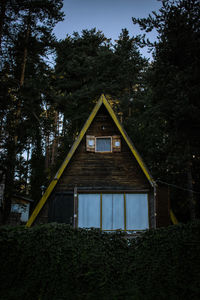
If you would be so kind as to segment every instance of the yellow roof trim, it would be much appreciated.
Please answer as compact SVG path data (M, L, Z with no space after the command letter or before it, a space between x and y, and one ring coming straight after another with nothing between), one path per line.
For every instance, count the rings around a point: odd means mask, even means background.
M46 202L48 198L53 190L66 167L81 141L96 115L98 111L102 104L104 104L109 113L119 130L129 147L144 173L147 178L152 186L155 184L155 183L139 154L128 137L125 131L122 127L117 118L113 110L103 94L102 94L100 98L94 108L92 112L87 120L80 133L69 152L61 166L45 192L35 208L26 225L28 228L32 225L40 211Z
M85 133L86 132L97 113L102 104L102 97L101 97L95 106L92 112L86 122L78 137L77 138L69 152L63 163L56 174L54 178L43 195L41 199L38 203L32 214L26 224L27 227L30 227L32 225L40 211L43 206L53 190L62 174L69 162L74 153L81 141Z
M170 218L172 222L173 225L177 225L178 223L178 221L172 210L170 208Z
M118 120L113 110L110 105L106 99L104 95L102 95L102 101L107 109L114 122L118 128L123 137L128 145L130 149L137 161L144 173L147 178L152 186L156 183L154 181L143 161L141 157L132 143L129 138L124 129Z

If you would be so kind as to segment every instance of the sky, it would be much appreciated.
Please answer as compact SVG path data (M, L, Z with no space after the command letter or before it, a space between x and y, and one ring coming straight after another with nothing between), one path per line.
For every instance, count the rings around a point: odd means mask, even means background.
M122 28L127 28L129 32L130 36L136 35L141 33L137 25L133 25L132 21L132 17L140 18L145 17L154 10L154 11L158 11L161 6L160 2L156 0L64 0L63 10L65 13L65 20L57 24L54 33L58 39L64 39L67 34L72 36L73 32L80 32L84 29L90 29L95 28L98 30L102 31L107 38L111 38L113 42L118 39L118 37L121 32ZM148 58L152 56L148 53L148 49L142 49L141 53ZM147 36L152 40L156 40L156 33L154 32L150 34Z

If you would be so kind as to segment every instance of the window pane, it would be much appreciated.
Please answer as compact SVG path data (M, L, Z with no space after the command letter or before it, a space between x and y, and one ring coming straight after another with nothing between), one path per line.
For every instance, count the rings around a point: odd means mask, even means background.
M124 229L124 195L122 194L113 194L113 229Z
M148 213L148 203L147 194L126 194L126 229L129 230L134 230L132 229L138 230L145 229L149 228Z
M111 138L96 138L96 151L103 152L111 152Z
M89 228L91 227L100 228L100 195L98 194L79 194L78 199L78 227L82 227Z
M94 146L94 140L89 140L88 142L89 146Z
M102 194L102 229L105 230L120 229L124 229L124 199L123 194Z
M108 230L113 229L113 218L112 201L112 194L102 194L102 229L104 230Z

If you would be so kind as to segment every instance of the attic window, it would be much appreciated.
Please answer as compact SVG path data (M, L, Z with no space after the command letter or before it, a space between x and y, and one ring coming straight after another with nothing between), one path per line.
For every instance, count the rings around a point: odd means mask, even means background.
M89 136L86 136L86 151L91 152L101 152L105 153L114 152L121 152L121 137L119 136L103 136L99 137L91 136L87 135Z
M112 152L112 148L111 137L97 137L96 140L96 147L95 151L98 152Z

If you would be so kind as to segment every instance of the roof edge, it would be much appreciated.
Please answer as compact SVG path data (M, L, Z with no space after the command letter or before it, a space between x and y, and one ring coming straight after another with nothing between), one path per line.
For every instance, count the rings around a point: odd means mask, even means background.
M136 149L132 142L128 136L125 130L122 126L112 108L106 99L104 95L102 95L103 104L104 104L113 120L126 142L130 149L132 153L136 159L142 170L149 182L150 182L151 186L155 186L156 184L151 175L145 164L140 155Z
M84 125L81 131L71 148L63 162L61 166L54 177L47 189L38 203L29 219L26 224L26 227L30 227L32 225L40 211L46 202L48 198L53 190L62 174L72 157L75 151L80 143L86 132L92 122L103 102L103 94L102 94L91 113Z
M139 154L122 126L119 121L112 108L108 102L103 94L102 94L95 106L84 125L77 138L73 144L70 150L58 171L49 185L47 189L38 203L35 208L32 214L26 224L26 227L30 227L34 222L40 211L46 202L48 198L52 192L58 181L72 157L84 136L87 130L91 124L102 104L105 106L114 122L125 140L131 151L145 175L148 180L153 188L156 184L147 168Z

